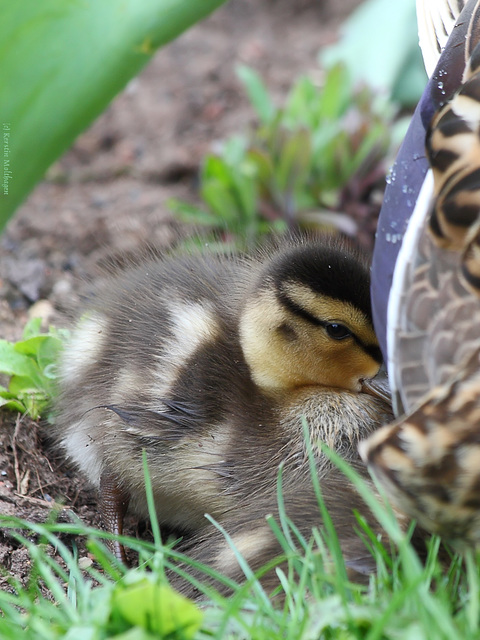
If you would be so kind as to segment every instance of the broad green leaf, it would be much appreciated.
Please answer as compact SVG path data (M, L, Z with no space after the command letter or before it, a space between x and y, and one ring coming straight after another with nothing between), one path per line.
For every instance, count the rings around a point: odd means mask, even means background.
M26 397L35 397L42 401L46 396L46 391L43 384L43 380L39 380L41 384L35 385L32 382L32 378L21 376L12 376L9 386L9 392L13 394L21 400L23 401Z
M205 201L211 209L218 217L218 223L224 225L229 224L233 224L238 220L239 214L237 203L232 193L230 188L223 183L217 180L210 180L202 186L201 194Z
M189 640L199 628L203 618L201 611L189 600L175 591L168 584L159 584L148 578L144 578L136 583L129 585L119 584L113 593L112 602L112 612L120 616L131 624L164 637L175 632L185 640Z
M202 168L202 181L207 182L211 180L215 180L221 182L225 187L229 187L232 182L232 169L223 157L211 154L205 158Z
M10 381L9 389L16 399L20 403L24 406L24 412L28 413L34 420L38 419L41 415L43 410L48 404L50 394L45 384L39 384L33 385L31 378L24 378L20 376L13 376Z
M7 397L7 395L2 392L0 394L0 408L4 408L22 413L26 413L26 409L25 405L15 398L13 394L7 394L13 397Z
M41 347L41 344L49 340L48 336L46 334L40 335L33 336L21 341L15 343L15 352L23 354L29 356L36 356L38 352Z
M32 359L16 350L16 345L4 340L0 340L0 372L9 375L14 375L25 376L33 378L37 378L40 373L38 367Z
M298 79L288 95L282 119L282 122L289 127L297 127L301 125L312 126L312 111L311 106L312 98L316 97L319 101L318 91L314 86L311 80L307 76L303 76Z
M44 374L50 377L50 373L46 373L47 369L50 369L58 359L60 353L63 348L63 344L59 337L47 336L47 339L41 342L37 354L37 359L40 369L44 371Z
M351 98L352 92L350 75L344 64L337 64L331 68L326 76L326 80L322 90L320 100L318 100L318 106L316 115L318 119L317 123L312 123L318 127L322 119L331 120L340 119L351 103Z
M214 225L218 223L218 218L215 216L200 208L173 198L167 201L167 205L183 222L207 225Z
M156 49L169 41L222 4L225 0L203 0L197 3L186 0L25 0L18 2L0 0L0 129L3 157L0 166L0 231L9 217L54 160L71 145L76 136L102 112L110 101L149 60Z

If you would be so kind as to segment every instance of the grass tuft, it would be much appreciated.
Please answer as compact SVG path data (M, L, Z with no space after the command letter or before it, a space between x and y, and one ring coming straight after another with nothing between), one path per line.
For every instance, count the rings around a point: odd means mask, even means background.
M55 640L59 638L93 640L113 637L122 640L147 640L160 637L185 640L227 639L284 640L348 639L377 640L449 640L453 638L472 639L480 637L480 576L478 559L472 551L463 559L452 553L446 561L439 539L433 536L427 546L426 558L422 563L410 541L412 531L402 532L387 501L374 496L365 481L332 451L324 451L355 486L389 535L381 538L375 535L361 516L357 517L358 533L375 562L377 570L366 586L349 581L335 528L322 501L321 487L312 468L312 476L319 503L319 522L323 519L325 525L313 530L311 539L306 539L286 514L282 496L282 468L278 477L279 518L268 516L267 520L283 551L282 566L277 558L259 572L254 572L236 548L228 532L218 523L212 522L223 534L245 575L245 582L238 584L178 552L171 544L162 544L159 530L153 529L154 543L122 536L121 543L140 554L138 568L125 569L105 547L105 540L115 536L83 525L78 519L70 523L51 521L44 524L29 523L14 517L0 516L0 530L28 552L31 560L31 574L22 580L3 571L5 584L0 594L0 637L14 640L21 633L25 639ZM202 608L170 589L166 576L173 570L195 585L204 598ZM270 598L261 586L261 574L275 566L282 599ZM84 563L72 539L83 535L92 564ZM211 585L219 580L234 592L229 599L223 596ZM148 487L148 470L145 464L150 511L154 519L153 497ZM189 576L188 568L194 569L196 577Z

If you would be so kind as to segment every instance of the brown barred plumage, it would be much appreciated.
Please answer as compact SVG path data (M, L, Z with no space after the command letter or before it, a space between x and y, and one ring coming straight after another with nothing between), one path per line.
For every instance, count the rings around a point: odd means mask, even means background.
M440 247L460 251L465 247L467 236L478 220L480 208L480 75L476 64L467 74L467 79L459 90L434 117L427 133L426 142L427 154L433 171L435 200L430 222L430 229ZM474 51L480 56L480 47Z
M467 61L462 85L435 115L426 136L426 148L434 180L428 175L411 221L396 268L389 309L390 336L389 353L399 406L406 413L395 422L379 430L360 446L361 455L384 485L396 504L406 513L416 518L421 526L459 545L476 545L480 543L480 46L480 2L469 2L470 22L465 47Z

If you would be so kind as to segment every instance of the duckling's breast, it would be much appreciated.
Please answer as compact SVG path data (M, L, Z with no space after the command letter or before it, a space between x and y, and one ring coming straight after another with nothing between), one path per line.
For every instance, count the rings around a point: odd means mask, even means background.
M390 403L365 393L356 393L320 387L307 387L286 398L279 398L275 404L268 404L260 397L253 401L248 420L236 421L234 413L230 418L231 423L230 432L223 451L222 464L225 472L220 482L225 493L235 496L235 503L240 509L244 503L248 505L254 497L269 498L273 510L276 506L278 472L281 464L284 488L295 487L297 492L312 487L307 445L305 441L303 423L307 423L313 452L315 457L317 474L320 479L325 478L332 472L333 465L321 450L320 443L324 443L357 468L363 475L367 475L364 466L360 461L357 448L359 442L375 430L391 421L392 413Z
M385 400L366 393L357 393L341 390L316 387L307 387L297 391L294 397L279 407L279 423L286 432L292 432L298 422L304 419L308 425L311 441L314 451L318 450L318 442L323 443L347 460L354 460L358 459L357 447L359 442L381 426L390 422L393 416L391 404Z
M381 528L351 483L322 453L318 443L325 443L346 459L367 481L374 490L357 452L357 443L374 430L391 421L393 412L388 402L365 393L353 393L318 387L309 387L297 392L295 396L278 403L276 410L271 416L272 424L256 424L257 438L247 431L243 438L238 437L231 442L232 468L236 475L236 483L231 477L228 483L235 496L234 506L226 512L220 522L229 535L236 552L220 531L212 527L207 530L200 531L180 544L180 550L234 580L243 581L244 575L235 555L239 552L255 572L284 552L281 545L265 518L271 514L279 523L278 493L279 465L282 464L281 482L283 509L301 535L308 541L312 535L312 528L322 526L322 516L313 485L303 427L306 420L324 502L334 524L349 573L356 579L375 570L375 562L356 533L357 521L354 511L361 513L374 533L381 534ZM175 587L191 597L198 595L192 585L173 573L171 578ZM268 591L278 587L278 575L272 570L261 576L262 586ZM188 567L183 567L190 573L205 581L205 576ZM229 592L224 584L214 584L222 593ZM267 436L262 438L262 427Z

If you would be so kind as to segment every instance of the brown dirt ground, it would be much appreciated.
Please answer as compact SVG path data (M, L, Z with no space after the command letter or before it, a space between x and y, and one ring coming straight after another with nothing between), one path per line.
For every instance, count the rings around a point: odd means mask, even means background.
M317 73L316 56L320 49L335 40L339 25L360 0L234 0L158 53L139 77L135 78L91 127L51 169L17 213L0 241L0 337L17 340L29 315L40 312L47 324L67 326L80 307L82 284L109 255L134 253L146 241L165 248L184 232L164 204L169 197L194 199L199 161L214 141L244 129L254 117L234 72L236 63L246 63L260 71L276 100L280 101L295 78L301 73ZM38 523L47 519L53 500L60 500L89 524L99 524L94 496L74 470L66 468L57 454L45 445L45 426L3 411L0 415L0 514L15 515ZM0 528L0 567L23 581L29 574L30 560L26 550ZM0 577L0 588L6 585L6 578Z

